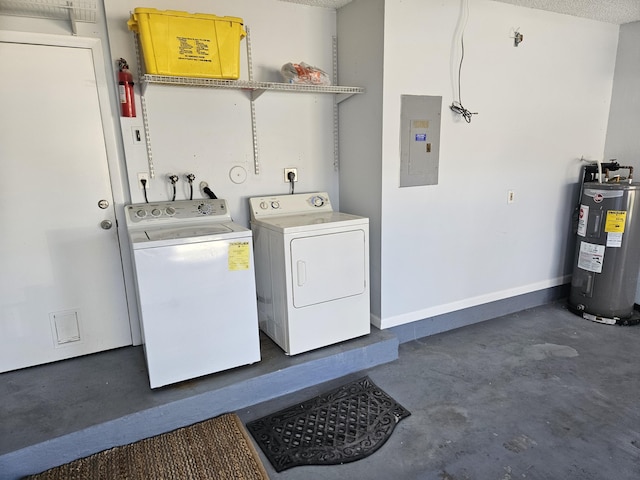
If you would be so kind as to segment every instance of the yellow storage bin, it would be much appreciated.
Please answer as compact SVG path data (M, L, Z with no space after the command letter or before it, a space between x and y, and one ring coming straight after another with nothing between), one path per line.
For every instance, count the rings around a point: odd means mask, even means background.
M240 75L240 42L246 35L241 17L220 17L209 14L191 14L186 12L166 10L162 11L151 8L136 8L128 23L129 29L138 33L143 52L146 74L231 79L238 79Z

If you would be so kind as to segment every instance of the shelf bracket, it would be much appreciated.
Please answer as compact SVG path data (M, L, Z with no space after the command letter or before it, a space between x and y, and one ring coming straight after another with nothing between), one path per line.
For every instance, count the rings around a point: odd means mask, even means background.
M339 94L335 94L336 102L336 104L338 104L348 99L354 95L356 93L337 93Z
M257 88L251 91L251 100L255 101L258 98L267 90L264 89Z

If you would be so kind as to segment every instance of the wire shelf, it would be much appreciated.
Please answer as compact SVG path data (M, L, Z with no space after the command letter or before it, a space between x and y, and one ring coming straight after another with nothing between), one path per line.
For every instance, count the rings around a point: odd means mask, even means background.
M61 0L0 0L0 14L5 15L21 16L59 20L71 20L79 22L95 23L97 7L95 0L75 0L71 1Z
M333 94L356 94L365 92L364 87L332 86L289 84L285 83L247 81L237 80L226 80L195 77L180 77L144 74L142 81L148 84L161 84L217 88L238 89L254 91L262 91L267 90L276 91L299 92L309 92Z

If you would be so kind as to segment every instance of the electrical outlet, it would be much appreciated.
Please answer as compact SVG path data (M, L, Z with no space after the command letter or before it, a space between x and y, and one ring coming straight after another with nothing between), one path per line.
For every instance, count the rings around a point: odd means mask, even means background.
M138 186L141 190L146 188L148 190L150 189L149 174L148 172L140 172L137 174L138 182ZM146 180L146 185L144 186L143 187L142 180Z
M289 177L289 173L292 172L294 176L294 180L292 181L296 182L298 181L297 168L285 168L284 171L284 180L285 184L290 182Z
M508 193L507 199L507 203L510 204L514 203L515 199L515 193L513 190L509 190Z

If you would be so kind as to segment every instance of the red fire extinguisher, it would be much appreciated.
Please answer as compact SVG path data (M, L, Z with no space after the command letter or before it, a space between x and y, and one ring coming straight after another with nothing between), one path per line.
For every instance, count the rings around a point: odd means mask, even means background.
M129 67L125 59L121 58L118 61L119 72L118 73L119 93L121 108L121 115L124 117L136 117L133 77L129 69Z

